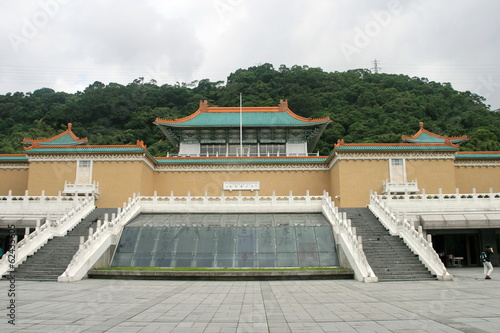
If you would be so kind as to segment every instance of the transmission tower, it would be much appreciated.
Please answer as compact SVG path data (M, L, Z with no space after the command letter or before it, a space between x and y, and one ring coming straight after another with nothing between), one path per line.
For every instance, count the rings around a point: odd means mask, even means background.
M382 68L378 66L379 61L378 63L377 59L376 58L373 62L374 67L370 68L373 70L374 74L378 74L381 69Z

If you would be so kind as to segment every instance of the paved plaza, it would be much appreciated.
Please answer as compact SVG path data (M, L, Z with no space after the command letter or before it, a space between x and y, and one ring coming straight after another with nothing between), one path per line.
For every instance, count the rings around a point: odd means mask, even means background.
M89 279L74 283L38 282L15 281L15 297L8 296L10 281L0 280L1 302L1 315L0 332L225 332L500 332L500 269L493 273L493 280L483 280L482 268L457 268L449 271L456 276L453 282L391 282L366 284L351 280L248 281L165 281L99 280ZM8 323L9 316L8 301L15 300L15 326Z

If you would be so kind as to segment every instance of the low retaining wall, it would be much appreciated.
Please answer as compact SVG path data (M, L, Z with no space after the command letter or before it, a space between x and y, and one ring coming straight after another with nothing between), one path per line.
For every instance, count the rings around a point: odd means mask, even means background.
M153 271L130 271L108 270L91 270L87 273L89 278L110 279L127 279L150 280L244 280L299 280L322 279L354 279L354 272L350 269L340 269L336 270L317 270L301 271L291 270L247 271Z

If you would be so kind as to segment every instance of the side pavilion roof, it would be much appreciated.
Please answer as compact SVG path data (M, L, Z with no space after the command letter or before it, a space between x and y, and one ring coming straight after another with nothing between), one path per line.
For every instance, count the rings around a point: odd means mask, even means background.
M55 136L50 138L40 139L30 139L24 138L22 142L23 144L32 146L30 148L38 147L51 146L73 146L86 145L88 142L87 138L80 138L75 135L71 130L72 124L68 122L68 126L67 130Z
M424 123L420 121L420 129L415 135L411 136L407 136L403 135L402 138L403 141L409 143L445 143L448 139L452 144L459 145L467 140L468 140L467 136L452 137L442 136L436 134L428 131L424 129Z
M245 127L270 127L283 126L283 127L325 125L331 122L330 117L312 119L299 116L292 112L289 108L286 100L281 100L278 107L245 107L241 108L242 124ZM207 101L200 101L200 106L198 110L189 116L179 119L169 120L157 118L154 123L159 126L176 127L238 127L240 124L240 107L209 107Z

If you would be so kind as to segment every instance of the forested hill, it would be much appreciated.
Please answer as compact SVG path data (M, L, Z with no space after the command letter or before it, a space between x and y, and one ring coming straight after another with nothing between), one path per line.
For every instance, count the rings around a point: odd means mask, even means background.
M127 85L95 82L83 91L72 94L43 88L30 93L10 93L0 96L0 153L22 153L21 139L26 138L44 138L53 136L66 129L66 124L71 122L76 135L89 138L89 144L129 144L143 139L153 155L162 156L172 150L159 129L151 123L156 117L177 118L191 114L198 109L199 100L207 98L211 106L238 106L241 91L244 106L277 106L280 99L288 99L290 109L301 116L310 117L321 117L328 116L334 121L327 128L317 148L323 154L328 154L338 139L342 138L349 143L383 143L400 142L401 135L412 135L418 131L420 121L424 121L426 129L441 135L453 136L466 135L471 139L460 148L466 150L500 150L500 113L490 111L481 96L467 92L455 91L449 83L430 82L426 79L402 75L374 74L365 69L352 70L345 72L326 72L319 68L300 66L274 68L269 63L245 69L240 69L229 75L227 82L215 82L205 79L187 84L157 85L155 81L145 82L142 77Z

